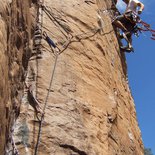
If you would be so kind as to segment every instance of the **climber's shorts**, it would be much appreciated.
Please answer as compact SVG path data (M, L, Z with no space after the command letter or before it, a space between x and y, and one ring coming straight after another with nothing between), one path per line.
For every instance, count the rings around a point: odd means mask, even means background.
M130 22L131 23L135 23L137 18L138 18L136 15L131 12L127 12L125 13L120 15L116 17L113 21L114 22L118 20L119 21L122 23Z

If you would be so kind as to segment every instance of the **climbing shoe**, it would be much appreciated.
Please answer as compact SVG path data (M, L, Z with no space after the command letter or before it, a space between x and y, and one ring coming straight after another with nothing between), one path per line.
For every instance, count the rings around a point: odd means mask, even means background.
M127 53L134 52L134 48L132 46L130 47L126 46L128 47L124 47L122 46L119 48L125 52L129 52Z

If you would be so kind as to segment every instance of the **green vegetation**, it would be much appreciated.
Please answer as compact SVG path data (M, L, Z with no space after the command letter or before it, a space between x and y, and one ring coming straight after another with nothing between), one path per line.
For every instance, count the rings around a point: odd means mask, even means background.
M145 148L144 151L144 155L153 155L153 154L150 148Z

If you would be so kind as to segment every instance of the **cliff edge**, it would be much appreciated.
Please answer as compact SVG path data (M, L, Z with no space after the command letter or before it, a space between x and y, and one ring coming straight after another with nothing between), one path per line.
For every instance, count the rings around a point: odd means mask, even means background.
M105 0L51 0L46 0L42 1L36 0L11 0L13 1L1 0L0 13L0 77L0 154L11 155L18 153L22 155L33 155L36 151L38 155L135 155L143 155L143 145L140 130L137 121L134 101L131 95L127 79L127 70L124 53L120 52L118 41L113 27L111 21L114 12L111 8L113 1ZM28 93L30 88L32 95L38 102L39 112L35 108L36 106ZM44 112L43 120L40 125L41 113ZM38 132L41 128L40 137L38 141ZM39 146L36 148L37 141Z

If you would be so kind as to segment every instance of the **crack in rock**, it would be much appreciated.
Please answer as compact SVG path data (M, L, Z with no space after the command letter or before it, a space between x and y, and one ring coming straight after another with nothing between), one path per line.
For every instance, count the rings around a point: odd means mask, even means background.
M72 145L66 144L60 144L60 147L62 147L66 149L70 149L75 152L79 154L80 155L87 155L87 153L83 151L79 150L79 149Z

